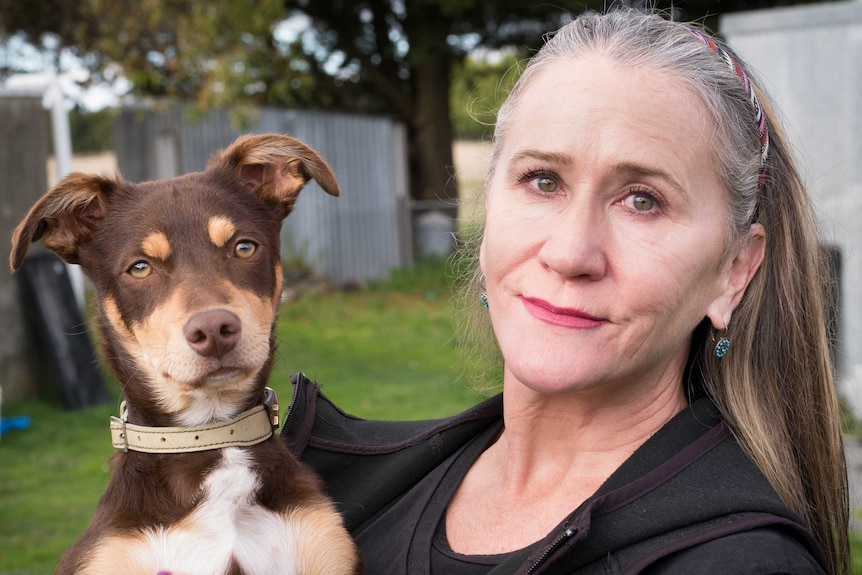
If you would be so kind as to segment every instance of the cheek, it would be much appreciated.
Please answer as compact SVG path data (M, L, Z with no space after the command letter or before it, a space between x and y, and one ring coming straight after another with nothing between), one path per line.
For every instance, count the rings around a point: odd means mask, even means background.
M107 296L102 300L102 314L111 333L121 344L124 348L128 348L134 340L134 334L130 327L123 318L116 301L113 297Z
M486 239L483 245L481 266L482 272L485 277L485 286L491 293L499 283L502 277L510 266L509 261L511 254L506 248L505 243L496 233Z
M636 316L647 317L654 323L653 329L683 330L687 332L694 329L706 315L709 304L720 294L721 278L718 256L702 243L691 243L699 248L648 253L639 251L640 257L629 258L619 284L629 312Z
M498 213L489 215L480 251L480 265L482 272L485 276L489 288L503 277L521 264L536 256L538 251L536 240L531 236L535 235L534 228L520 220Z

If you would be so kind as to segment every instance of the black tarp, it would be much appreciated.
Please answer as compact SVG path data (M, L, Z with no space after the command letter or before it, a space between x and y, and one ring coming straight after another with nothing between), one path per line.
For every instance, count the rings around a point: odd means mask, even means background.
M78 306L65 264L52 254L36 252L27 257L18 273L22 304L37 346L38 356L43 363L44 373L53 380L53 385L64 409L78 409L108 401L109 396L99 369L85 319Z

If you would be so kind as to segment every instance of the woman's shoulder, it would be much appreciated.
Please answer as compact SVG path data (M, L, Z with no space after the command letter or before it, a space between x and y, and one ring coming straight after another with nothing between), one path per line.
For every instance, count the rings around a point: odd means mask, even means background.
M376 421L357 418L342 411L323 394L317 384L299 373L294 379L294 395L281 434L293 452L320 477L328 494L337 504L349 529L354 529L413 486L430 471L454 453L492 427L502 425L502 401L499 395L452 417L422 421Z
M663 575L696 573L704 575L758 575L781 574L795 575L824 574L824 570L798 538L778 527L763 527L718 538L694 546L667 557L651 566L647 573L655 575Z
M744 452L719 417L707 416L715 410L708 401L694 403L651 438L609 478L587 507L572 518L588 530L582 534L588 554L574 542L571 547L575 561L612 559L623 571L666 574L697 573L763 574L774 573L822 573L825 562L813 537L800 519L786 506L754 463Z
M294 452L301 455L310 449L320 449L347 454L364 455L381 455L400 452L433 439L434 446L439 447L440 435L459 445L471 439L479 432L502 418L502 398L498 395L451 417L429 420L394 421L368 420L348 414L326 397L318 384L300 373L291 378L294 386L292 400L281 433Z

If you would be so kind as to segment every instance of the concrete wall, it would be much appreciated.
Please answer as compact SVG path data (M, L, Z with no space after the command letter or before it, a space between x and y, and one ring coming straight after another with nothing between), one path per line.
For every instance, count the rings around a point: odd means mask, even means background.
M3 239L0 262L0 316L2 323L0 334L0 384L3 388L4 401L34 397L39 389L34 345L21 308L17 279L10 274L8 260L11 232L36 200L47 191L46 163L47 159L49 125L47 113L42 106L41 97L6 95L0 94L0 235Z
M806 180L821 218L826 241L840 250L842 261L841 305L839 323L839 383L841 392L858 414L862 415L862 296L858 287L862 284L862 98L862 1L818 4L724 15L720 22L720 34L759 74L761 84L777 104L785 119L789 137L796 146Z

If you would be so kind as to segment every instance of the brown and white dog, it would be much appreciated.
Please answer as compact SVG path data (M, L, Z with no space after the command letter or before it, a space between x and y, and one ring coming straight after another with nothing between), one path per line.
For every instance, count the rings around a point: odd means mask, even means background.
M300 189L312 178L329 194L339 196L338 182L331 169L316 152L292 137L272 134L244 136L214 156L205 171L162 181L134 184L120 178L71 173L33 207L12 235L11 269L20 268L29 244L39 239L67 262L79 263L95 288L97 313L94 321L103 358L119 380L125 404L122 417L111 422L115 453L109 483L87 530L63 556L56 571L60 574L253 574L352 575L361 572L359 556L335 508L324 495L316 477L293 457L282 440L273 434L272 406L262 406L274 353L274 328L282 286L279 237L282 220L291 212Z

